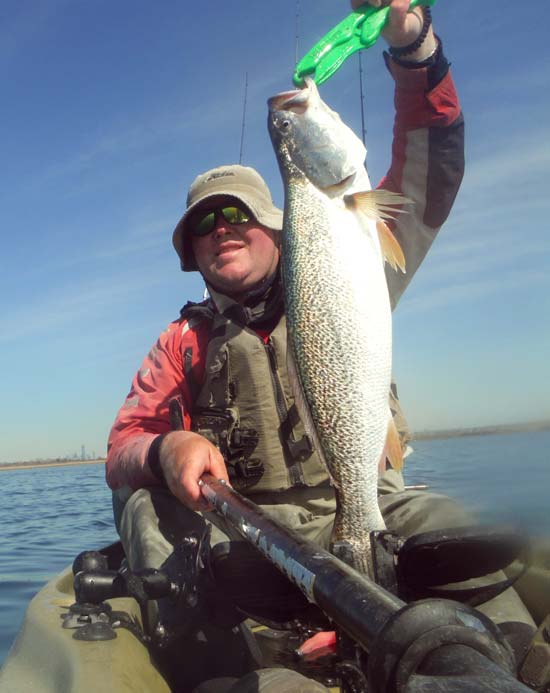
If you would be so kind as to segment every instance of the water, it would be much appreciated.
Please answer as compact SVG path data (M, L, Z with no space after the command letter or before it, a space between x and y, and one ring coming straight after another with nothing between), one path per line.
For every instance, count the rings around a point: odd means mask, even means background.
M21 624L28 601L48 580L67 566L80 551L105 546L117 538L112 519L110 492L105 484L103 464L30 469L0 472L2 488L2 509L0 519L0 664L4 659ZM550 517L548 497L550 486L550 432L470 437L414 442L415 453L407 460L406 483L428 483L432 490L447 493L465 504L486 521L519 523L535 534L550 536Z
M0 663L3 662L22 621L27 604L34 594L53 576L69 565L80 551L109 544L117 538L112 519L111 496L104 480L104 464L89 465L24 469L0 472L1 493L2 497L0 519Z
M427 483L431 490L445 493L455 498L472 510L481 521L511 523L521 526L534 535L550 536L550 431L465 437L413 442L414 453L407 461L405 468L405 483Z

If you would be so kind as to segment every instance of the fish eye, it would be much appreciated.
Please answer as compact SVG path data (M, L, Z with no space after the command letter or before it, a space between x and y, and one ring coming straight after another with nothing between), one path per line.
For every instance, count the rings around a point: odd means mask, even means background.
M283 133L284 134L288 133L291 128L292 123L289 119L285 118L286 119L281 119L279 122L279 127L280 129Z

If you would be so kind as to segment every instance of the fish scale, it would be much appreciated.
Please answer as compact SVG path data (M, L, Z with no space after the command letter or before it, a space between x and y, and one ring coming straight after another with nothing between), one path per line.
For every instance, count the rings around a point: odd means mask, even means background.
M380 251L376 238L340 200L332 200L319 191L295 168L288 178L282 246L282 263L289 338L301 384L338 498L338 509L333 541L345 540L352 545L355 566L364 572L372 572L368 532L385 527L377 502L378 462L383 452L388 422L388 394L391 372L391 327L390 308Z
M386 452L399 464L400 448L388 404L391 375L391 309L384 269L384 258L404 271L404 256L383 219L394 216L406 200L402 195L382 190L372 190L364 162L367 149L351 129L323 102L313 81L306 77L304 89L278 94L269 100L268 127L283 179L285 205L281 243L281 255L288 334L288 369L298 412L331 476L336 494L336 516L331 542L346 542L351 550L350 561L355 568L374 578L369 532L386 528L378 506L377 487L379 463Z

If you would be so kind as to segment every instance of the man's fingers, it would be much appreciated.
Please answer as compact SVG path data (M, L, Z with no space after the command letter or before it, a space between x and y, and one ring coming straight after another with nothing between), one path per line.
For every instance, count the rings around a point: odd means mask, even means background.
M194 510L208 510L212 509L202 495L199 482L204 473L208 473L218 479L222 479L228 482L228 473L223 457L217 448L200 435L192 432L177 431L169 434L161 444L160 453L163 457L163 469L166 481L172 493L185 505Z
M405 13L408 11L410 4L410 0L351 0L352 9L356 9L364 4L368 3L370 5L377 8L384 6L392 6L392 13L395 9L396 11Z
M398 12L404 14L408 12L410 5L410 0L392 0L391 4L391 8L392 12Z
M223 457L219 451L215 447L210 452L210 466L209 471L211 475L218 479L222 479L229 483L228 473L226 465Z
M410 0L393 0L391 4L391 8L387 24L382 33L383 36L390 45L398 47L407 45L413 42L418 36L422 28L423 22L422 14L410 9Z
M368 0L368 4L374 7L378 7L389 4L392 0ZM354 10L361 6L361 5L366 4L367 0L351 0L351 5Z
M195 460L188 464L182 485L182 489L185 495L185 502L191 509L204 511L213 509L211 507L203 497L199 482L203 474L207 473L211 474L214 478L228 480L228 476L226 466L222 456L217 449L212 446L201 459Z
M410 4L410 0L393 0L390 11L388 23L390 28L403 28L405 23Z

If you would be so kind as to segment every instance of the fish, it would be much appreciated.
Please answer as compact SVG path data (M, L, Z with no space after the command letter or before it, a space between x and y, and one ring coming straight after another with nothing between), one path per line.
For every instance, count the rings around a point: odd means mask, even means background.
M405 272L405 256L387 224L409 201L402 195L387 190L372 190L365 164L366 149L362 141L321 98L314 81L307 77L303 88L277 94L268 100L268 127L284 186L284 212L281 239L281 260L288 339L288 369L296 406L307 432L328 469L336 497L336 513L330 548L342 543L347 549L348 561L357 570L373 578L374 572L369 532L386 528L377 500L377 481L381 460L389 453L393 467L402 464L399 440L389 408L392 360L392 328L391 309L384 269L384 260Z

